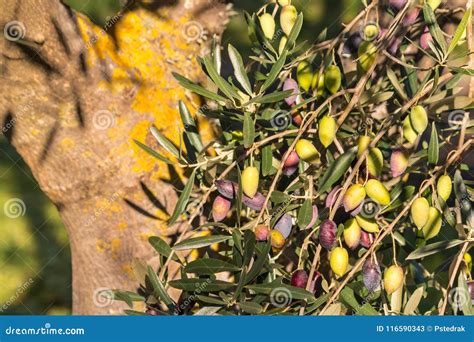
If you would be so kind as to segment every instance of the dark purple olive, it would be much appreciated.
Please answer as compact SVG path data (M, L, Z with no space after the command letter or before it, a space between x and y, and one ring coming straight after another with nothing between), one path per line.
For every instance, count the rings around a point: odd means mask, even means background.
M328 250L332 250L332 249L336 244L336 237L337 227L335 223L330 220L326 220L321 223L319 235L319 239L322 246Z
M306 287L308 280L308 274L303 270L298 270L294 272L291 278L291 285L297 287L305 289Z
M374 238L373 240L373 235L370 233L368 233L363 230L361 230L361 235L359 243L361 246L367 249L372 245Z
M407 1L408 0L390 0L389 3L390 6L395 9L399 10L403 8L406 5Z
M288 166L290 167L285 167L282 169L282 173L286 176L290 176L294 174L297 170L297 167L295 166Z
M149 315L156 316L160 315L159 312L155 311L157 310L151 309L147 309L145 313Z
M364 284L369 291L369 292L373 292L378 288L380 287L381 279L381 271L379 266L372 258L368 258L370 259L367 259L363 266L362 270L363 276L363 280Z
M403 26L408 27L414 24L416 21L418 17L420 12L420 8L416 7L414 7L408 11L402 22Z
M264 202L265 202L265 197L261 193L257 192L253 198L248 197L244 193L242 202L248 207L256 211L258 211L262 210Z
M296 102L297 96L299 92L299 87L297 82L293 79L288 79L284 82L283 87L283 91L292 90L294 90L293 91L292 95L286 98L285 97L285 102L289 105L291 106L292 105Z
M316 297L318 297L322 294L323 290L322 285L323 278L321 274L322 273L316 272L315 273L311 282L309 289L310 292L314 293Z
M238 189L238 184L235 183L227 180L218 180L214 182L216 183L215 184L219 193L223 196L229 199L233 199L235 196L235 194Z
M474 281L468 281L467 284L471 299L472 300L474 300Z
M359 47L363 40L362 36L361 35L359 31L352 33L349 37L345 42L343 48L343 53L345 56L356 55L358 51Z
M285 239L287 239L291 232L292 226L292 218L289 214L285 213L281 217L275 225L274 229L278 231L282 234Z

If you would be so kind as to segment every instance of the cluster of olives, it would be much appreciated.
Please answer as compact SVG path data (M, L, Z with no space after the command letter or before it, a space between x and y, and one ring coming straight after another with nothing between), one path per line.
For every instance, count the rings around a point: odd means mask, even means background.
M282 8L280 14L279 21L280 27L284 34L279 43L279 52L282 52L287 42L287 37L290 33L296 21L297 17L297 11L295 7L291 5L291 1L279 0L278 3ZM268 13L262 13L259 17L260 26L265 37L271 41L275 40L276 23L274 18L272 14Z

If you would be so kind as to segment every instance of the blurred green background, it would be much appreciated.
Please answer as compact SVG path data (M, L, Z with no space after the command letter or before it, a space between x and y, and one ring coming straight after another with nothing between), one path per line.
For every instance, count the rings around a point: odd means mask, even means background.
M0 204L3 208L10 199L20 199L24 204L25 211L21 216L14 218L5 215L5 210L0 210L0 292L0 314L67 314L71 312L71 276L70 253L67 235L56 209L43 194L28 168L19 155L8 144L4 138L0 136ZM328 27L329 34L336 32L341 28L338 23L350 20L361 6L361 0L294 0L293 3L299 11L304 11L305 25L302 38L312 43L324 28ZM263 1L247 0L236 0L233 5L238 13L232 20L223 38L223 42L229 42L245 51L249 51L249 42L246 35L245 23L242 11L252 12L263 4ZM66 0L65 2L88 16L99 25L104 25L108 18L116 14L120 9L121 0Z

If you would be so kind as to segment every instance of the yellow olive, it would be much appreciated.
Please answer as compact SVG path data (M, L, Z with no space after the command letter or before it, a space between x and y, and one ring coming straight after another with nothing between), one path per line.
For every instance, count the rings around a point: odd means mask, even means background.
M375 147L370 149L369 153L367 156L367 168L370 174L375 177L379 177L382 171L383 165L383 155L380 149L379 149Z
M313 71L311 66L308 62L304 61L300 62L297 68L297 80L300 87L306 91L310 89L312 81L313 75Z
M452 182L451 178L447 175L443 175L438 179L437 184L437 192L440 197L446 202L449 198L451 194L452 190Z
M389 204L390 202L390 195L388 191L383 184L379 181L375 179L371 179L366 183L365 188L367 194L371 199L384 206Z
M246 168L242 171L242 189L245 195L246 195L251 198L253 198L257 192L259 183L259 172L257 168L251 166Z
M332 270L338 277L342 277L345 273L347 269L349 257L346 249L342 247L335 247L330 254L330 266Z
M361 235L361 229L359 225L355 219L353 218L352 218L345 222L343 234L344 240L347 246L352 249L356 248L359 244L360 239Z
M422 106L418 105L413 108L412 109L409 116L410 120L411 126L416 133L420 134L424 132L428 125L428 116L426 111Z
M393 178L398 177L402 175L406 170L408 166L408 158L406 154L399 150L394 150L391 156L390 164L392 175Z
M369 147L371 140L369 136L360 136L358 142L358 148L357 157L360 158L360 157L367 148Z
M343 197L343 202L346 212L352 211L358 207L364 199L366 195L365 187L360 184L354 184L349 187Z
M291 0L278 0L278 4L281 6L286 6L291 4Z
M271 242L272 247L278 250L282 249L285 243L285 239L281 233L279 231L275 230L271 230L270 234Z
M426 240L433 238L437 236L442 226L442 219L441 214L438 209L431 207L430 206L429 211L428 219L426 223L422 228L423 234Z
M287 6L283 6L280 16L280 25L284 33L288 36L290 33L296 21L297 17L297 11L295 7L291 5L285 5Z
M279 47L278 51L280 55L282 54L287 42L287 37L285 36L283 36L280 41L279 43Z
M360 45L358 49L359 64L363 70L368 71L373 64L375 63L376 59L377 48L376 47L373 43L367 41L363 41Z
M334 65L329 65L331 66L328 66L325 72L325 84L326 88L331 94L335 94L340 88L342 79L341 72L338 66Z
M429 213L429 209L430 207L428 201L423 197L419 197L412 203L411 208L411 216L413 221L417 227L418 229L422 229L428 220Z
M318 135L321 142L323 146L327 148L334 141L336 134L337 128L337 124L334 118L330 116L326 115L320 120L319 124Z
M403 285L404 279L404 269L397 265L392 265L385 271L384 280L383 279L385 291L389 294L389 295L393 293L397 290Z
M406 140L410 143L413 144L417 138L419 136L418 135L411 125L410 118L408 115L404 120L403 123L403 135Z
M324 74L321 74L321 77L319 77L319 71L318 71L313 75L312 82L312 89L317 92L316 93L317 96L321 96L324 95L325 89L325 81Z
M259 17L260 25L264 34L267 39L271 40L273 37L275 33L275 27L276 25L274 19L272 15L268 13L265 13Z
M380 31L378 26L374 23L369 23L364 27L363 32L363 34L366 40L372 41L372 40L376 39L379 34Z
M366 218L361 215L357 215L355 218L360 227L365 231L369 233L375 233L379 231L379 227L375 219L371 218Z
M437 9L440 5L442 2L442 0L426 0L426 2L433 10L433 11Z
M316 148L311 142L311 141L304 139L300 139L297 143L295 147L296 152L300 158L301 159L308 162L314 162L318 160L319 158L319 153Z

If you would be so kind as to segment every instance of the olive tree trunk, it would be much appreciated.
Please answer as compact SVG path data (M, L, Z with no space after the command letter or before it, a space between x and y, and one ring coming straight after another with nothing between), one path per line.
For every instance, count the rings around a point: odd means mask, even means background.
M118 314L123 306L105 301L97 294L102 288L135 289L138 283L132 266L135 258L145 262L151 262L155 253L146 241L150 235L171 236L179 227L167 227L165 222L176 200L174 184L180 177L136 147L134 139L157 147L148 132L153 124L176 143L182 127L177 110L178 99L186 99L190 108L196 108L199 100L180 88L171 76L171 72L178 72L195 81L201 77L195 56L206 52L209 39L214 34L220 34L228 20L230 9L225 3L207 0L165 1L147 1L142 4L124 3L124 9L109 20L104 27L96 27L85 17L75 12L57 0L0 0L0 26L5 34L0 37L0 119L2 131L30 167L41 188L57 207L70 237L73 273L73 313L78 314Z

